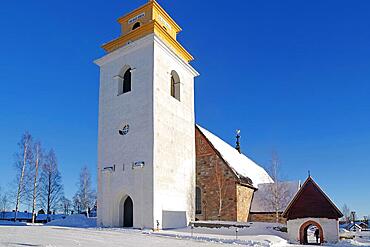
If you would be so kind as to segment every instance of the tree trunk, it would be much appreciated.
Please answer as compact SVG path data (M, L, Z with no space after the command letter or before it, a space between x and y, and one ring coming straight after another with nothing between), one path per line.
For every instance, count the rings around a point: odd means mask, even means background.
M220 194L219 203L218 218L219 221L221 219L222 205L222 198ZM222 189L221 187L220 190Z
M279 223L279 213L280 212L276 211L276 223Z
M47 202L47 221L49 221L49 215L51 212L50 213L51 207L51 175L49 170L48 183L48 187Z
M226 190L226 188L224 188L225 184L224 175L225 177L223 169L220 164L216 163L215 166L215 177L217 184L218 189L217 191L219 203L218 208L218 220L221 220L223 205L224 194Z
M16 203L15 214L14 221L18 220L17 219L17 214L19 207L20 198L22 187L25 170L27 156L28 146L27 144L24 144L23 162L22 167L21 176L19 181L17 194Z
M32 223L35 223L35 212L36 204L37 186L38 169L39 163L39 155L40 149L39 151L39 146L37 146L36 154L35 169L34 185L33 196L32 219Z

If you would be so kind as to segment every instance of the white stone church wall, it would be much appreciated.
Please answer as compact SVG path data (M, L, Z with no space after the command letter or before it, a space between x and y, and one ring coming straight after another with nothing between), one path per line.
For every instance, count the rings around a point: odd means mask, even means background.
M133 199L133 228L156 228L157 219L161 228L183 227L194 218L195 182L195 132L194 109L194 76L198 74L191 66L180 59L155 35L151 34L104 56L96 61L100 68L99 116L98 139L98 226L118 227L123 225L122 203L127 195ZM132 68L132 91L118 96L118 81L115 77L126 64ZM181 85L181 102L178 101L170 95L171 70L176 71L180 77ZM125 124L129 124L130 130L128 134L124 136L119 135L118 131ZM132 164L136 161L145 161L145 167L132 169ZM103 171L104 167L115 165L115 171Z
M338 220L334 219L320 218L303 218L301 219L288 220L287 222L288 234L289 241L292 243L299 243L300 241L300 229L303 224L309 221L313 221L317 223L322 227L323 231L324 238L324 242L330 243L334 243L338 242L339 238L339 225Z
M195 130L194 107L194 77L198 73L174 54L159 38L155 38L154 53L155 60L154 65L154 192L154 220L159 222L161 228L169 228L182 227L188 224L189 221L194 219L195 191ZM171 96L171 73L172 69L176 71L180 78L180 101Z
M153 83L153 37L148 36L110 53L95 62L100 66L99 117L98 140L98 225L116 227L123 225L122 209L120 211L120 201L127 195L133 199L133 223L135 228L153 228L153 222L153 145ZM118 96L118 80L114 78L126 64L132 67L132 91ZM118 135L118 129L122 128L124 124L129 124L130 129L128 134L124 136ZM131 164L136 161L145 161L145 167L133 169ZM116 165L115 172L103 172L103 167Z

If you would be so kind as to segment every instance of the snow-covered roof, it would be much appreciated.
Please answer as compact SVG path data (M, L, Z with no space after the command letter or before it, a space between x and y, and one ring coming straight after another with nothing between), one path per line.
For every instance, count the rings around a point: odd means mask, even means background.
M348 230L353 230L354 228L361 229L367 229L368 227L368 225L366 223L362 222L358 222L354 223L350 223L341 225L339 226Z
M257 191L254 194L251 206L250 212L255 213L261 213L263 212L267 213L271 212L275 212L272 201L274 200L273 195L273 186L277 186L280 193L280 201L281 199L280 206L281 206L280 211L284 211L289 203L295 195L299 189L299 182L295 181L285 181L287 182L270 183L260 184Z
M272 179L264 169L249 158L243 154L241 154L233 147L209 131L197 125L198 128L201 132L218 152L229 166L239 178L248 178L252 181L252 185L256 187L262 183L273 183Z

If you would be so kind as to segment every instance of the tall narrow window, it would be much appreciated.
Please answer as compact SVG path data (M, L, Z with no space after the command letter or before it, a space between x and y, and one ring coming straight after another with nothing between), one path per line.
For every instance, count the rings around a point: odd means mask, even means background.
M195 197L196 201L195 199L196 214L201 214L202 212L201 197L201 189L198 187L196 187L196 199Z
M123 79L123 93L130 92L131 90L131 69L129 68L125 73Z
M171 74L171 96L174 97L175 97L175 81L173 76Z
M132 30L134 30L140 27L141 23L140 25L140 22L137 22L133 25Z
M132 68L128 67L123 74L122 76L122 74L118 77L120 78L118 88L118 95L120 95L131 91L131 69Z
M180 101L180 88L181 82L180 84L180 79L176 71L172 71L171 74L171 96L175 98Z

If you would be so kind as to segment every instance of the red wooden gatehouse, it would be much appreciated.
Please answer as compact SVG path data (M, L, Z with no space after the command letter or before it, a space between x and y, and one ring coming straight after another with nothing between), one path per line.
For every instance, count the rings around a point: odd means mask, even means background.
M325 242L336 243L339 239L339 224L338 219L343 216L340 211L313 179L310 175L291 201L283 214L283 217L287 218L287 224L289 240L293 243L310 244L321 244Z

